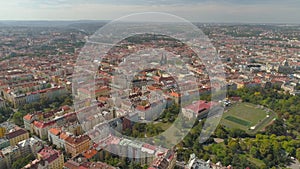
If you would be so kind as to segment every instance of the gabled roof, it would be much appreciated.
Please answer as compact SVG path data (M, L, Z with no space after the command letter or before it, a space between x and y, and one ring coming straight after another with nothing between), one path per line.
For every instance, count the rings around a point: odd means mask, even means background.
M26 115L22 118L28 121L30 121L32 119L33 115L29 114Z
M24 134L28 133L26 130L22 129L18 129L14 131L7 134L6 135L7 138L10 139L17 137Z
M57 136L57 134L58 136L61 131L60 129L56 128L51 128L49 131L50 133Z

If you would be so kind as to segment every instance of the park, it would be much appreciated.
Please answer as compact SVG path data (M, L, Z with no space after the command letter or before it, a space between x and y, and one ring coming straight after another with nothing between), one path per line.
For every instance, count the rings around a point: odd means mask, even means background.
M221 124L229 128L237 128L241 129L245 131L249 134L254 134L262 130L273 121L276 116L274 112L271 110L262 106L249 103L244 103L246 102L240 103L238 102L226 108L221 121Z

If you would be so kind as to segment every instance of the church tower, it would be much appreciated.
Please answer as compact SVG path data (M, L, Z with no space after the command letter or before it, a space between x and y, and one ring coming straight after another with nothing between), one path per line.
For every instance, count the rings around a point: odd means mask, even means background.
M160 59L160 64L161 66L167 64L167 56L163 53L162 52L161 61Z

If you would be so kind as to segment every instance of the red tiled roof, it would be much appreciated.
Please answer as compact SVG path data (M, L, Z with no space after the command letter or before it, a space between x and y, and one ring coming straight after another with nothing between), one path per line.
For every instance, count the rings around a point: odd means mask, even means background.
M187 109L189 109L196 113L206 110L211 109L209 108L213 105L212 104L211 102L208 102L201 100L198 101L185 107Z
M57 159L62 154L57 150L55 150L50 147L45 147L38 153L41 157L41 158L49 163L50 163Z
M79 88L78 90L82 93L89 95L92 93L88 90L84 88Z
M137 105L136 109L142 111L146 110L150 108L150 105L143 106L141 105Z
M173 92L169 93L171 96L176 97L180 97L180 94L176 92L171 91Z
M65 140L67 142L71 144L78 144L83 142L87 140L90 140L89 136L85 135L81 135L83 136L76 137L72 136L68 136Z
M111 89L107 86L103 86L100 88L95 90L95 93L106 91L110 90Z
M68 136L66 133L62 132L59 137L61 137L59 138L65 140Z
M67 105L63 106L62 105L62 110L67 111L65 110L70 110L70 107Z
M97 150L93 149L91 150L87 150L87 151L83 153L83 156L88 159L90 159L97 154Z
M64 163L64 167L68 168L69 169L78 169L80 164L72 160L70 160Z
M37 121L33 121L35 122L33 123L35 127L40 128L44 128L48 126L51 126L55 124L55 121L52 121L45 123Z
M108 97L100 97L99 96L98 101L103 101L104 102L108 100Z
M33 116L33 115L28 114L23 117L23 118L28 121L30 121Z
M34 121L33 124L33 125L38 128L42 128L43 123L38 121Z
M52 162L58 158L59 158L59 153L58 152L56 153L51 155L46 159L44 160L46 161L50 164Z
M143 147L151 150L156 150L156 147L152 145L148 144L144 144Z
M54 135L58 135L61 131L60 129L56 128L52 128L48 131Z

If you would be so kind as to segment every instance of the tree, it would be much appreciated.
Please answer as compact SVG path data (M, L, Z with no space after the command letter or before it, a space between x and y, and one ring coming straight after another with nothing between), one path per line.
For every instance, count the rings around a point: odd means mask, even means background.
M300 149L299 147L296 151L296 157L300 162Z
M28 155L24 157L19 158L15 161L13 162L12 167L14 169L19 169L23 167L29 163L31 161L35 159L35 157L31 154Z
M46 86L46 88L51 88L51 84L49 83L47 83Z
M232 139L228 142L228 146L230 150L231 149L233 152L237 152L237 151L239 148L239 142L238 144L237 140Z
M251 157L257 158L259 154L258 150L255 146L251 147L250 152L250 154L253 156Z
M23 114L22 113L18 111L19 112L14 113L13 118L12 116L13 121L15 124L20 126L23 125Z
M284 121L280 119L276 119L274 123L266 128L266 133L269 135L274 134L278 136L281 135L286 135L286 128L284 126Z
M215 133L216 137L220 138L224 138L222 139L227 138L227 133L225 129L224 130L223 126L219 125L216 130Z
M1 123L8 120L10 116L13 112L14 111L7 107L3 107L5 108L0 108L0 123Z
M232 160L232 157L229 155L227 156L222 160L222 164L226 166L230 165Z
M243 151L247 151L248 149L247 145L244 141L240 141L239 145L242 152Z
M229 132L229 136L235 138L243 138L247 136L246 132L243 130L236 128L232 128L234 129L230 129Z
M264 139L260 145L259 150L260 154L262 157L266 157L272 150L270 149L272 148L270 143L269 140L265 139Z
M143 169L140 165L134 162L131 162L129 166L129 169Z

